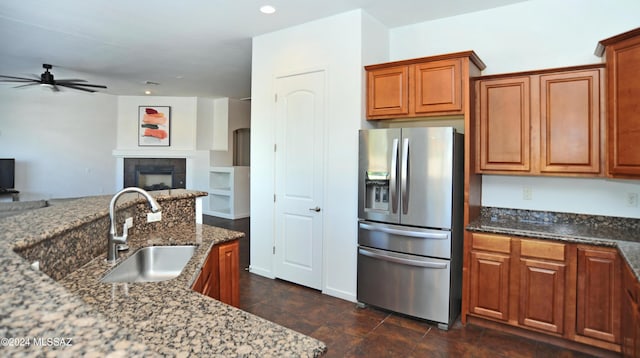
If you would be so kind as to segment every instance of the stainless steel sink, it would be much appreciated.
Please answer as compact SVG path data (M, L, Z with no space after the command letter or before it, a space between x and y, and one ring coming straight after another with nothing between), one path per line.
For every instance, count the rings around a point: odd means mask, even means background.
M152 246L140 249L133 254L114 268L101 279L102 282L155 282L168 280L177 277L182 271L184 267L191 258L198 246Z

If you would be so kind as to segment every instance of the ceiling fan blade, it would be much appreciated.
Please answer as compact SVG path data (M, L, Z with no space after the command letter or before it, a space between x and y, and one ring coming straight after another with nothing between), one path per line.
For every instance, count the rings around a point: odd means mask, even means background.
M14 79L0 79L0 82L5 82L22 83L29 82L36 83L40 83L40 81L26 79L22 80Z
M88 84L80 83L63 83L59 85L73 85L85 87L101 88L106 89L107 87L103 85Z
M12 79L16 80L31 81L36 81L36 79L27 78L23 77L18 77L12 76L0 75L0 78ZM38 82L40 78L38 76L37 78Z
M59 86L70 88L83 91L93 93L97 91L89 89L84 88L69 84L59 84Z
M25 85L20 85L12 87L13 88L18 88L30 86L37 85L41 84L40 83L34 82L33 83L23 84Z
M58 83L78 82L87 82L87 80L79 79L56 79L55 82Z

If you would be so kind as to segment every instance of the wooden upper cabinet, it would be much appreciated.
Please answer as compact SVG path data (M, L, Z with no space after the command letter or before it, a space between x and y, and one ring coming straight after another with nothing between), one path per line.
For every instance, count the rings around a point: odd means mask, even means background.
M420 114L426 113L447 112L462 112L462 77L461 68L462 64L460 59L436 61L420 64L416 64L414 69L415 83L415 113Z
M381 119L423 117L438 115L455 115L464 114L465 103L468 99L468 83L471 75L477 75L486 67L473 51L464 52L365 66L367 77L367 119Z
M479 138L476 142L479 147L476 152L480 159L476 161L478 171L494 170L501 171L517 171L530 172L530 129L531 125L530 106L530 77L511 78L479 81L477 86L478 100L477 110L479 110L476 132Z
M640 141L640 82L640 28L601 41L596 50L596 54L601 56L606 53L607 79L607 159L608 175L614 177L640 177L640 151L637 146Z
M602 171L601 164L603 160L601 154L603 117L601 100L603 68L602 64L509 75L487 76L478 80L476 84L477 148L476 172L481 173L588 176L598 176Z
M601 120L600 111L600 70L589 70L574 72L545 75L540 76L540 171L552 173L556 172L573 173L600 173L600 145L601 132L600 127Z
M369 71L367 77L367 113L368 117L389 116L401 116L409 114L409 66L399 66L397 67L386 68Z

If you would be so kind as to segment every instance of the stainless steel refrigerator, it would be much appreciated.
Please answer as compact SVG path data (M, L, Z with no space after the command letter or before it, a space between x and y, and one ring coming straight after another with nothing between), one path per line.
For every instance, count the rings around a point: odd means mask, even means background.
M450 127L363 129L359 132L358 258L357 287L357 299L362 304L368 304L404 314L436 322L441 329L448 329L460 312L463 229L463 177L464 143L463 136Z

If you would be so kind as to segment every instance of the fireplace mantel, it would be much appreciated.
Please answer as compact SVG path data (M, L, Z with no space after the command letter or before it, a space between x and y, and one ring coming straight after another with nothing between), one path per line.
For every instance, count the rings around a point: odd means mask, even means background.
M112 156L119 158L187 158L191 158L196 156L196 151L192 150L175 150L153 149L117 149L112 151Z

